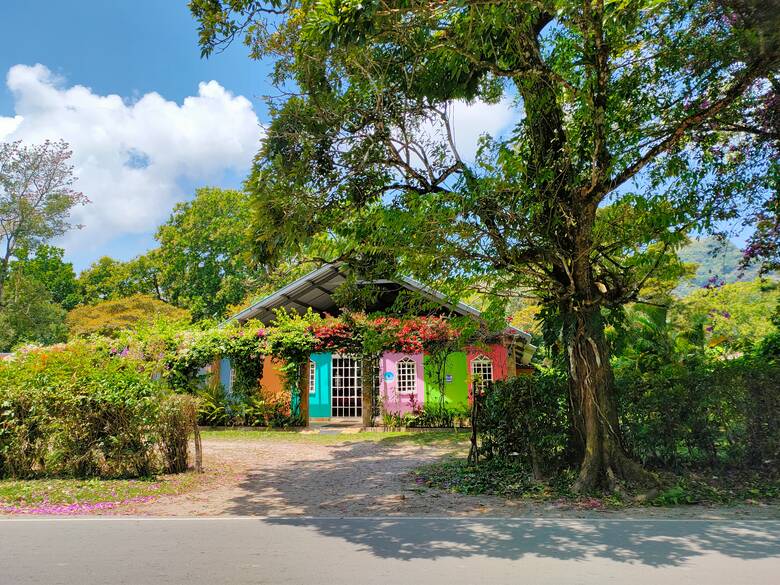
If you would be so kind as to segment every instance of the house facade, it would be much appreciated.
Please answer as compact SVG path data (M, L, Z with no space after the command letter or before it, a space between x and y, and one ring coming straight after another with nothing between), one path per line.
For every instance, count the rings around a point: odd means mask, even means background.
M401 414L421 409L426 406L441 406L454 410L464 410L468 408L473 381L479 385L513 376L525 370L536 348L530 342L530 335L513 327L508 327L477 347L468 347L436 359L425 353L384 352L375 360L326 351L314 352L301 373L300 411L306 420L347 419L369 421L378 412ZM322 315L339 315L339 308L334 299L334 293L348 279L348 268L338 265L327 265L304 276L232 317L241 322L256 319L268 324L273 322L276 310L283 309L304 313L310 309ZM379 311L393 305L399 295L407 295L421 300L428 315L432 311L441 316L468 316L480 319L479 310L462 303L451 303L439 292L409 278L362 281L357 284L374 287L376 302L367 311ZM284 392L280 364L266 355L260 388L266 395ZM231 385L231 365L228 360L221 360L217 367L219 381L229 390ZM373 387L369 393L365 388L366 380L370 380ZM368 367L371 375L363 376Z

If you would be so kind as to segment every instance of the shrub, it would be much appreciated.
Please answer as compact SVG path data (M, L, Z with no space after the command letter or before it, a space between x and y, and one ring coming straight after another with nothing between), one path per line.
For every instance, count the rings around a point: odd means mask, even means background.
M180 473L186 471L188 467L188 438L197 417L197 402L193 397L186 395L170 395L160 404L158 421L160 448L164 463L164 468L167 473Z
M497 458L523 465L528 469L532 469L537 477L555 471L563 465L569 446L569 427L567 401L567 384L564 376L552 371L536 372L533 376L520 376L493 384L481 399L477 424L481 439L481 452L489 458Z
M182 470L186 468L186 441L194 422L194 402L176 396L141 370L134 360L110 355L105 347L85 342L77 342L73 344L19 351L14 359L0 362L0 476L21 477L46 476L93 477L131 477L146 476L161 470Z
M403 413L387 411L381 403L380 406L383 426L389 428L463 428L470 425L471 410L469 406L457 407L447 407L441 404L419 403L414 395L409 398L412 410Z
M284 393L265 397L261 392L256 390L248 395L238 394L228 394L221 384L209 384L198 392L199 405L198 410L198 423L207 426L239 426L278 427L301 426L302 422L300 416L296 416L291 412L289 395Z
M764 466L771 466L780 457L780 367L750 356L731 360L703 359L697 363L669 364L656 370L642 373L618 371L616 380L622 415L621 422L628 447L643 464L659 468L708 467L737 463Z

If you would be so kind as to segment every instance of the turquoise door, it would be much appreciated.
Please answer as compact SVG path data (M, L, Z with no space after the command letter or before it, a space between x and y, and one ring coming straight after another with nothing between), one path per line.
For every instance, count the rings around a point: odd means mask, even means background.
M228 358L222 358L220 361L219 371L220 383L223 387L227 395L230 395L232 391L232 378L231 363Z
M331 386L331 353L314 353L309 357L314 364L314 389L313 394L310 388L309 401L310 418L326 418L331 416L330 406Z

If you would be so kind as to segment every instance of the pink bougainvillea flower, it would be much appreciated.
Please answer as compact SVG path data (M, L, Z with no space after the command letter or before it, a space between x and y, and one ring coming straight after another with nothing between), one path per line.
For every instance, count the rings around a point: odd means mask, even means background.
M119 506L136 503L147 503L156 499L155 496L140 496L118 501L110 501L87 503L78 502L67 504L51 504L46 501L36 505L27 506L23 505L0 505L0 513L15 514L46 515L77 515L109 510L115 509Z

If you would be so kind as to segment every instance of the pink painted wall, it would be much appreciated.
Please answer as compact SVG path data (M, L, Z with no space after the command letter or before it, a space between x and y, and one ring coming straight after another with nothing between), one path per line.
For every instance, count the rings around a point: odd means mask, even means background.
M423 354L409 354L393 352L385 352L380 359L380 393L384 411L392 413L405 413L413 410L412 398L421 409L424 402L424 381ZM397 363L405 357L412 359L416 365L416 393L399 393L397 389L398 374L397 369ZM392 374L392 380L388 380L386 376L388 372Z
M492 344L486 347L466 347L469 378L470 381L472 368L471 367L472 361L481 355L488 357L492 361L493 367L493 381L506 379L507 373L508 352L506 347L501 344Z

